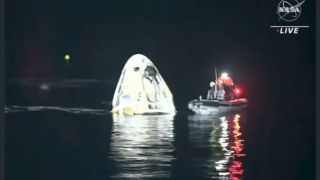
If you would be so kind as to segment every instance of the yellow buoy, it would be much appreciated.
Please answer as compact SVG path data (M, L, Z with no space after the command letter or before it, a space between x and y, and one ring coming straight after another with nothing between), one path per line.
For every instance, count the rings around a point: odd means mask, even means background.
M68 61L70 60L70 56L69 55L65 55L65 60Z

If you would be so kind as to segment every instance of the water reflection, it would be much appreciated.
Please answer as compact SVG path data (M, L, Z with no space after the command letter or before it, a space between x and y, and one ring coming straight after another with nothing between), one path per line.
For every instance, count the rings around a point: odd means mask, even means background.
M124 116L114 115L113 118L114 123L111 147L111 151L110 158L114 159L117 163L119 173L113 177L118 178L126 178L130 179L139 178L165 178L170 176L170 166L173 159L172 152L174 149L172 145L173 139L173 116L153 116L149 117L145 116L125 117Z
M232 162L232 164L230 168L229 169L230 174L230 178L234 180L238 180L242 179L243 170L242 167L242 162L241 162L235 158L239 157L246 156L242 153L243 147L244 147L242 142L245 141L241 139L240 124L239 126L240 115L238 115L238 114L233 117L233 132L234 144L232 147L235 151L235 157Z
M207 157L203 156L202 158L206 158L206 161L203 163L199 163L203 168L204 176L209 177L215 179L229 179L238 180L242 179L243 171L242 166L241 157L244 156L243 152L243 141L241 138L240 124L239 122L241 117L240 114L230 115L220 117L206 116L188 116L189 121L190 133L189 138L194 148L203 148L210 149L210 153Z

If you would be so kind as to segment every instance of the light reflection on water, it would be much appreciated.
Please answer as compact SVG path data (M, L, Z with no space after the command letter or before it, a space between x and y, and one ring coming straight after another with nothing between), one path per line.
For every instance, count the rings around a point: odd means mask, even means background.
M235 157L241 157L246 155L242 153L244 146L242 142L245 140L241 139L241 135L239 121L241 116L237 114L233 118L233 134L234 144L232 147L235 151ZM242 167L242 162L234 158L231 166L229 169L230 174L230 178L234 180L240 180L242 175L244 171Z
M244 120L241 114L221 116L214 117L210 116L188 116L187 121L185 116L181 119L168 116L142 116L126 117L113 115L113 131L111 137L112 141L110 147L109 158L116 162L116 174L111 177L117 179L142 179L165 178L176 178L195 177L196 179L211 178L209 179L241 180L244 172L242 158L245 156L243 151L244 147L242 138L240 122ZM6 113L17 113L20 111L35 111L52 110L80 114L107 115L107 111L100 109L76 108L50 107L24 107L13 106L9 107L5 107ZM186 131L182 130L184 125L188 127Z
M226 116L219 117L207 116L188 116L189 121L189 125L190 131L189 138L195 148L208 148L211 152L209 157L207 157L205 163L201 163L200 166L203 166L204 173L206 177L210 177L214 179L226 179L238 180L242 179L243 173L242 163L239 157L244 156L242 151L244 147L242 142L239 122L241 116L238 114L234 115Z
M115 115L113 118L114 124L112 138L110 158L114 159L116 162L120 172L113 178L127 178L132 179L139 178L165 178L170 177L170 166L173 159L172 152L175 148L172 146L173 138L173 117L167 116L157 116L145 117L147 116L126 117Z
M110 158L116 161L119 171L113 178L137 179L160 178L179 178L172 175L172 168L173 164L179 157L174 156L173 152L177 148L173 146L174 137L173 130L173 118L160 116L154 117L148 117L144 116L136 117L127 117L113 116L114 123ZM238 180L242 179L243 172L241 156L244 156L239 121L241 116L237 114L228 116L217 117L207 116L188 116L189 131L188 136L191 147L184 150L189 151L187 159L182 161L194 168L178 176L183 176L206 177L212 179L226 179Z

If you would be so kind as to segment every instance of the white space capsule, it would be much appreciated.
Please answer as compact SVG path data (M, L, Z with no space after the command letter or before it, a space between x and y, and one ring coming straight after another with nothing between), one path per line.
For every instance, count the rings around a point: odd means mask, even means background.
M128 60L123 69L115 91L112 103L113 107L112 112L117 112L121 114L141 115L162 114L175 114L176 110L174 105L172 93L160 74L158 70L152 62L145 56L141 54L135 54Z

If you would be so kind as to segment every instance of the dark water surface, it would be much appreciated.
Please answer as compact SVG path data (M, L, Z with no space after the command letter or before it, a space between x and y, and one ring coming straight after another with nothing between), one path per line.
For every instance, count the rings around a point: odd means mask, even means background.
M85 88L80 85L75 87L52 83L57 87L45 88L41 89L41 83L34 83L24 84L13 82L6 86L5 128L6 147L6 180L20 180L24 179L41 180L75 179L79 180L112 179L229 179L237 180L244 179L260 180L314 179L314 170L309 169L315 165L311 155L314 147L310 147L310 141L314 141L311 119L307 116L296 114L285 114L260 111L251 111L249 106L246 111L212 116L197 116L181 110L176 116L128 117L113 116L109 114L110 107L102 101L112 100L112 93L104 93L112 91L114 87L102 87L101 82L94 85L86 83Z

